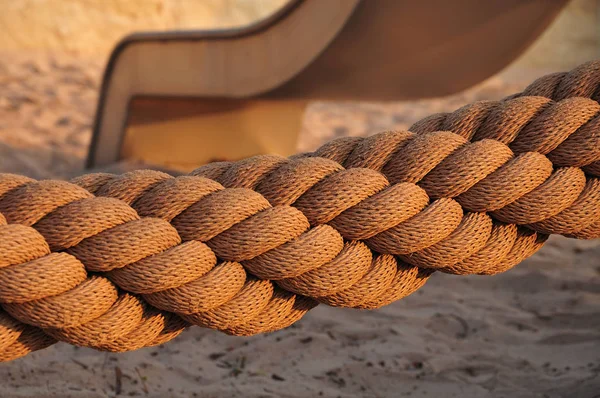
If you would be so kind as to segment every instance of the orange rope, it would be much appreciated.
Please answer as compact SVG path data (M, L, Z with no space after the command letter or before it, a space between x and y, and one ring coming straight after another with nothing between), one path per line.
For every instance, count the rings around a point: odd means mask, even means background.
M291 157L258 156L237 162L211 163L181 178L154 171L137 171L121 175L89 174L70 181L38 181L10 174L0 174L0 312L0 360L10 360L59 341L111 351L124 351L159 344L174 338L190 323L241 336L287 328L318 303L355 308L378 308L408 295L422 286L434 270L456 274L493 274L506 271L539 249L550 233L585 239L600 238L600 62L591 62L568 73L550 75L537 80L522 93L501 101L477 102L449 114L437 114L415 123L409 131L387 132L365 138L343 138L328 143L315 152Z

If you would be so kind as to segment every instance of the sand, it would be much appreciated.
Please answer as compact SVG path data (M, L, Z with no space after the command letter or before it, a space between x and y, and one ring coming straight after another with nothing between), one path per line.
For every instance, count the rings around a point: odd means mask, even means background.
M0 397L306 397L600 397L600 242L552 237L539 253L507 273L493 277L434 275L421 291L378 311L343 310L319 306L288 330L249 338L233 337L195 327L163 346L122 354L103 353L60 343L10 363L0 364ZM103 60L60 55L0 52L0 172L15 172L38 178L63 178L81 170L89 140ZM384 130L405 128L420 118L439 111L449 111L478 99L497 99L521 89L527 79L518 82L497 76L469 91L447 98L404 103L376 104L354 103L315 103L309 106L299 146L300 150L310 150L327 140L341 135L365 135Z

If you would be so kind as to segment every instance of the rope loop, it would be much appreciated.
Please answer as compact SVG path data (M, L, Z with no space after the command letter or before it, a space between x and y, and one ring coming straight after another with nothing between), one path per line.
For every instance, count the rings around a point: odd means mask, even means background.
M221 162L204 165L186 176L174 177L158 171L143 170L117 175L96 173L66 181L37 181L21 176L0 173L0 360L11 360L59 341L110 351L124 351L161 344L173 338L191 324L216 329L233 335L249 335L277 330L291 325L317 304L374 310L404 297L422 287L433 272L490 275L506 271L537 251L551 233L589 240L600 236L600 62L591 62L568 72L541 77L521 93L499 101L481 101L452 112L433 115L414 124L408 131L385 132L366 138L343 138L329 142L315 151L287 158L271 155L256 156L236 162Z

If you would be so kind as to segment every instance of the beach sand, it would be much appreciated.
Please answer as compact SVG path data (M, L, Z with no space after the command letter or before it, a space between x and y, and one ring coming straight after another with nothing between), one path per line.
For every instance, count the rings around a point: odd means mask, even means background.
M234 337L194 326L166 345L122 354L105 353L60 343L10 363L0 364L0 397L112 397L116 396L183 397L575 397L600 397L600 242L552 237L541 251L509 272L494 277L435 275L414 295L375 311L342 310L320 305L287 330L248 338ZM89 140L103 60L55 54L0 52L0 172L22 173L37 178L63 178L81 171ZM372 134L384 130L407 128L415 121L434 112L451 111L467 103L482 99L498 99L521 89L532 74L520 82L497 76L466 92L448 98L402 103L311 103L307 112L298 149L309 150L336 136Z

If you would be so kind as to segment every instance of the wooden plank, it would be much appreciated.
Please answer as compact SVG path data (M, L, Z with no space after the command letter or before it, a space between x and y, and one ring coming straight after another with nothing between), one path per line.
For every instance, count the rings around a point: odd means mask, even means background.
M286 11L257 27L231 31L143 34L132 36L113 55L105 76L88 165L105 165L124 157L160 162L185 169L215 158L236 158L264 151L285 154L290 152L301 124L301 111L307 101L316 99L351 100L400 100L445 95L464 89L485 79L511 62L540 34L559 12L567 0L454 0L386 0L370 1L348 0L304 0L293 2ZM132 115L128 116L130 101L136 96L155 97L151 106L133 100ZM178 102L167 97L196 97L196 104ZM126 129L128 119L135 124Z
M296 152L298 134L300 130L306 102L296 101L212 99L208 100L154 98L144 97L132 100L124 141L122 147L121 158L161 165L176 170L189 171L207 162L225 160L236 160L255 155L267 153L288 156Z

